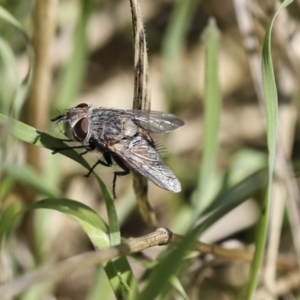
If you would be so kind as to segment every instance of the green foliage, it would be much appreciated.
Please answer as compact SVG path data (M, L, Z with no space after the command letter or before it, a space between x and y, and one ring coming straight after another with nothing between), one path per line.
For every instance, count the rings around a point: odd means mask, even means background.
M275 160L277 139L278 121L278 103L277 90L272 60L271 49L271 35L274 22L279 12L286 8L293 0L285 0L281 5L276 12L268 28L265 36L262 57L262 67L263 83L267 122L267 138L269 155L268 160L268 181L267 190L262 208L262 212L257 226L256 247L254 261L253 261L247 295L247 299L252 299L255 291L259 276L262 262L263 259L268 227L269 215L271 204L271 194L273 179L273 175Z

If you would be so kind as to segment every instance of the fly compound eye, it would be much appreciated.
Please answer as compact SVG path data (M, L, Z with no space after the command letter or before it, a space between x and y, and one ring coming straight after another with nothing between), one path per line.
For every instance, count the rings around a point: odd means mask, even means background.
M85 103L81 103L76 106L78 108L83 108L88 107L88 104Z
M87 118L82 118L76 123L73 129L74 138L78 141L81 142L85 139L88 133L89 122Z

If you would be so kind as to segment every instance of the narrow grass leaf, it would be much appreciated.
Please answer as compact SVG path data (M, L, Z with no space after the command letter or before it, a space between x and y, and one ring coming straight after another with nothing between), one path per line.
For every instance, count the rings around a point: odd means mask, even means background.
M196 219L207 204L209 200L209 194L213 176L214 167L217 155L218 147L218 136L220 119L221 103L221 97L218 73L218 56L220 36L214 19L210 19L209 23L204 32L202 38L204 42L206 55L205 80L205 90L204 113L204 129L202 157L199 172L198 192L194 200Z
M0 245L2 244L4 239L12 230L17 220L17 217L22 210L23 208L23 203L14 201L13 203L9 204L9 206L4 209L3 208L1 212L0 227Z
M110 244L108 233L108 227L104 221L100 217L97 213L87 206L82 203L68 199L58 198L53 198L49 199L45 199L34 203L28 206L25 210L40 209L51 209L59 211L71 217L79 223L81 227L86 233L89 237L94 246L101 249L108 248Z
M38 130L24 123L14 119L8 117L0 113L0 126L5 126L10 135L17 139L37 146L46 148L51 150L68 147L64 142L56 138L55 138L48 134ZM78 154L75 150L72 149L60 152L60 154L66 156L79 163L86 168L89 169L90 167L83 157Z
M0 6L0 20L7 22L8 24L12 26L21 34L24 39L27 51L29 58L29 68L26 76L23 81L18 87L16 91L14 101L12 101L11 109L14 117L18 115L23 104L29 92L29 89L31 84L34 65L34 53L32 45L30 40L27 34L20 23L6 10Z
M86 41L86 31L88 22L92 7L91 0L80 1L81 9L80 14L76 28L72 55L71 56L66 67L65 68L59 86L57 95L55 99L54 105L58 110L63 110L71 106L71 104L77 96L82 84L84 72L86 65L87 48Z
M88 295L86 296L86 300L99 300L99 296L100 294L102 299L112 299L113 296L111 288L110 283L108 280L103 268L99 267L96 274L94 280L93 278L93 283L91 287L88 292Z
M65 143L45 133L23 123L0 114L0 125L8 126L10 134L19 140L52 150L67 147ZM116 276L121 283L121 290L123 294L125 293L126 298L130 297L138 292L137 285L131 269L126 257L122 257L115 260L113 263L114 270L111 270L109 277L112 282ZM109 229L110 245L115 245L121 243L121 238L118 219L112 197L106 186L96 173L93 172L102 190L106 205L109 219ZM89 165L82 156L80 156L75 150L71 149L59 153L70 158L79 163L86 168L90 169ZM115 287L115 293L118 288Z
M163 54L166 67L167 79L172 81L174 78L174 74L179 76L179 62L181 61L180 57L182 52L184 43L184 39L197 7L201 1L199 0L180 0L176 2L174 10L173 10L163 43Z
M29 166L19 165L8 165L4 167L4 171L17 181L18 181L29 186L39 193L40 194L49 197L57 197L61 194L58 188L53 186L49 186L48 182L46 181L44 177L35 170Z
M4 8L1 5L0 7L0 18L1 20L6 22L15 28L23 37L30 45L30 40L26 33L23 29L22 25Z
M1 75L0 87L1 99L0 108L3 113L8 114L11 106L11 103L14 99L17 86L18 80L17 66L15 57L11 48L7 43L7 42L0 37L0 77Z
M2 176L0 183L0 205L2 205L2 203L11 190L15 187L14 186L15 181L13 177L9 176Z
M26 300L41 299L45 297L45 291L49 290L49 284L45 283L38 285L36 285L28 290L20 296L18 300Z
M185 291L183 286L179 279L177 277L173 276L170 279L170 283L172 287L176 290L181 297L181 299L185 300L189 300L189 298ZM168 297L165 298L168 299Z
M278 102L277 91L272 60L271 49L271 35L274 22L279 12L287 7L294 0L285 0L280 6L272 19L270 24L267 29L264 40L262 56L262 71L264 95L267 119L267 140L269 156L268 159L268 182L267 191L264 200L261 214L257 229L256 243L256 247L254 259L251 270L250 279L247 289L247 299L252 299L257 285L259 275L263 257L268 225L270 205L271 203L271 194L275 159L278 121Z
M115 274L117 274L122 285L120 293L128 299L132 299L139 295L138 286L133 274L130 266L126 257L120 257L112 261L116 272L117 273L112 273L110 279L113 279ZM121 239L120 228L116 210L111 194L108 190L106 186L100 178L97 175L96 178L104 196L108 216L109 224L109 230L110 242L111 246L113 246L121 243Z
M78 222L81 227L89 237L95 248L102 249L110 247L110 241L108 233L108 227L96 212L87 206L79 202L68 199L54 198L46 199L32 204L17 213L11 209L7 210L4 215L4 220L2 219L0 223L0 237L3 237L4 233L10 228L15 221L17 217L29 210L38 209L52 209L63 213L71 217ZM115 268L113 262L105 262L103 265L111 286L117 297L119 295L120 285L120 278L115 272Z
M268 172L267 169L261 169L248 176L223 192L219 194L205 210L202 215L207 215L218 209L226 203L226 207L232 207L232 209L238 205L242 204L246 200L250 198L266 187L268 182L267 179Z
M191 249L195 242L204 231L229 212L247 200L252 195L266 186L266 170L262 170L250 176L230 189L220 196L222 205L217 207L210 206L208 216L204 218L202 222L190 232L186 236L182 242L174 249L172 249L164 259L152 269L149 282L145 289L141 293L140 299L146 300L155 299L160 293L165 292L166 288L170 287L169 280L172 276L174 276L185 262L183 258L187 251ZM247 185L248 189L244 190ZM164 277L164 281L160 279Z

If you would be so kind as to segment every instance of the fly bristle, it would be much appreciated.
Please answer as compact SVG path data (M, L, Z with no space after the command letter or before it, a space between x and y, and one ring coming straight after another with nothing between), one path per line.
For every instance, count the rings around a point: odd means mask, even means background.
M56 107L56 111L60 114L56 117L49 120L52 122L56 122L54 126L53 126L51 130L54 130L55 129L60 125L64 118L64 114L62 114Z
M59 114L57 117L50 119L51 122L53 122L57 121L61 119L63 115L57 108L55 108L56 110Z
M60 133L64 135L65 134L61 128L59 128ZM59 124L58 123L58 125L59 125Z
M53 121L51 122L56 121L55 125L50 129L53 130L57 128L63 121L63 116L59 116L59 119L58 117L50 120Z
M162 155L163 154L166 152L166 147L160 143L156 142L154 142L154 147L157 152Z

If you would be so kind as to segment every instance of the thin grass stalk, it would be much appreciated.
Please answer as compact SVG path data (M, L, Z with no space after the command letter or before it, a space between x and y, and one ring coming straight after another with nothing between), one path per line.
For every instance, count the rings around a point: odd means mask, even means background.
M294 203L299 199L299 191L297 185L292 182L292 174L288 165L290 164L288 157L290 152L283 149L291 146L285 143L286 139L285 137L290 136L290 131L295 125L284 126L280 121L281 126L278 139L275 172L280 175L277 181L274 182L273 191L273 202L274 204L271 211L271 214L276 213L277 219L271 215L270 230L268 245L268 254L269 258L265 272L265 283L269 286L270 290L274 290L275 284L276 277L275 270L275 264L278 253L281 229L279 225L283 222L277 218L281 218L283 218L283 214L284 206L280 205L286 198L284 197L285 193L284 189L287 189L288 208L289 206L295 207ZM245 0L234 0L234 5L238 22L238 25L243 37L244 45L248 58L252 77L259 104L262 112L265 112L261 70L260 72L261 59L259 52L259 46L258 39L255 33L254 26L250 13L251 7ZM299 225L299 216L295 216L294 211L290 215L292 224L296 224ZM299 245L299 238L297 233L294 239L294 244ZM287 120L290 123L296 120L292 117ZM275 32L278 26L274 25L274 30ZM284 128L289 130L288 132L284 130ZM274 37L279 36L276 33ZM295 249L300 248L297 245ZM281 110L279 106L279 114ZM278 208L281 212L277 211Z
M134 90L133 109L146 110L150 110L151 106L151 97L149 79L149 73L146 42L145 35L139 1L137 0L130 0L132 17L134 48ZM157 228L157 220L152 206L148 197L148 184L146 179L135 172L133 172L133 184L137 199L137 203L141 216L149 228Z

